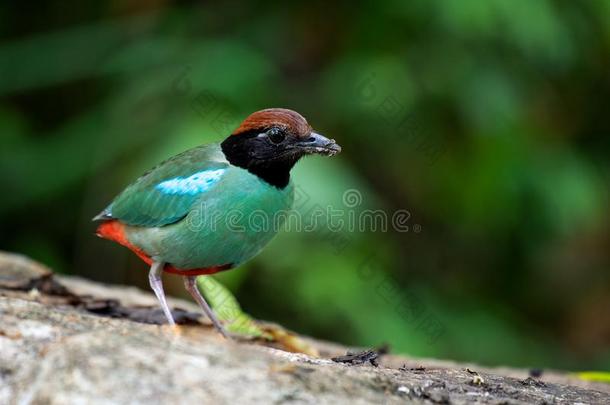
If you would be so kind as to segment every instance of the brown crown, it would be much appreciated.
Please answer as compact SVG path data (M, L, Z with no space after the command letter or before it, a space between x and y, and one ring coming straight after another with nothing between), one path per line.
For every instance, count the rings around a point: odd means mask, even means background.
M278 108L271 108L255 112L248 116L235 131L231 135L239 135L248 131L257 130L263 131L273 126L280 127L299 137L307 137L311 133L312 129L303 116L296 112L288 109Z

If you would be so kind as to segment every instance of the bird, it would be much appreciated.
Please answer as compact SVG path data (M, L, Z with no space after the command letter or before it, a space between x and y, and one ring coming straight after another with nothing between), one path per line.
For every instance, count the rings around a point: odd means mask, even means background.
M275 235L293 204L294 198L294 186L289 172L303 156L315 154L333 156L342 151L337 142L314 131L305 118L297 112L282 108L268 108L250 114L224 141L195 147L169 158L145 173L119 193L103 211L92 219L101 223L97 227L96 234L128 248L149 266L149 283L169 324L175 327L175 322L164 293L162 274L167 273L182 276L186 289L222 336L229 337L224 328L196 286L196 277L233 269L256 256Z

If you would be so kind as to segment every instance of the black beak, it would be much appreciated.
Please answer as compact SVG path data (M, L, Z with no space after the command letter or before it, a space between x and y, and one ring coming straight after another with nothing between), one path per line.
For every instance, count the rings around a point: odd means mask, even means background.
M320 154L328 156L333 156L341 152L341 148L334 139L329 139L315 132L311 132L308 138L300 141L298 145L300 149L304 150L307 154Z

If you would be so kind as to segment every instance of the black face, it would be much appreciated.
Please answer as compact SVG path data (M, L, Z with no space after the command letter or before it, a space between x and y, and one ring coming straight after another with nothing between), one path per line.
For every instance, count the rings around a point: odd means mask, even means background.
M308 154L322 154L332 156L342 149L333 141L313 132L303 136L298 136L282 126L272 126L261 130L253 130L230 136L221 144L223 152L231 164L247 169L269 183L279 188L285 187L289 181L289 173L292 168L301 157Z

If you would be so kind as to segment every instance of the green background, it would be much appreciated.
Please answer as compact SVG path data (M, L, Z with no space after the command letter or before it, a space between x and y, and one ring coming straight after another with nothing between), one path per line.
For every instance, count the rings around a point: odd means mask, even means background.
M127 184L160 160L198 144L222 140L249 113L265 107L286 107L301 112L318 131L339 141L344 152L334 159L310 158L300 163L292 175L300 191L296 209L304 215L321 206L351 211L343 202L345 191L357 189L355 214L367 209L410 212L409 232L330 230L322 223L316 232L283 231L258 258L241 268L218 276L253 316L279 322L301 333L366 347L388 342L395 352L500 365L610 370L610 222L608 217L610 170L610 1L436 1L276 3L272 2L174 5L166 1L57 4L3 3L0 13L0 249L26 253L61 272L113 283L146 286L147 267L125 249L94 237L92 218ZM169 293L185 296L180 278L166 276Z

